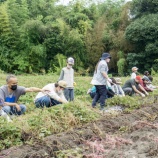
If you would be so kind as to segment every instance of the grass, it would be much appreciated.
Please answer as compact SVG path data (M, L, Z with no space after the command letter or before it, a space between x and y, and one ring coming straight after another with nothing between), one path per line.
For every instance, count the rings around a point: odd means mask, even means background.
M23 116L15 117L13 123L8 123L0 116L0 150L8 148L15 145L20 145L24 143L32 143L38 139L42 139L49 135L58 133L66 131L73 128L77 126L81 126L86 123L99 119L101 117L99 110L95 110L91 108L91 100L90 96L86 93L89 88L91 88L90 82L93 77L75 77L75 81L77 84L75 88L75 101L64 105L60 105L49 108L40 109L36 108L33 101L37 93L32 92L25 95L20 98L19 102L24 103L27 107L27 111ZM158 91L155 90L149 97L142 99L139 97L129 97L129 96L122 98L115 97L107 100L107 106L119 105L123 105L129 113L133 109L141 107L144 104L150 104L150 105L154 103L155 97L158 93ZM26 87L37 87L41 88L49 83L55 82L58 80L58 76L52 75L24 75L26 76L20 75L22 76L17 76L18 80L18 85ZM6 74L0 74L0 85L5 85ZM154 78L154 84L157 84L158 78ZM123 83L129 78L125 77L127 78L122 78Z

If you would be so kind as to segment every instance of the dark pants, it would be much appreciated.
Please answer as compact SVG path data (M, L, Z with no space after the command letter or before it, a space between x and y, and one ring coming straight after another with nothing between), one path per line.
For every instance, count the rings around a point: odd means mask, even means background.
M42 107L43 109L44 106L49 107L59 104L63 104L61 102L57 102L59 101L53 99L48 96L44 96L42 97L37 99L35 102L36 107L38 108Z
M107 89L105 85L95 85L96 87L96 93L92 102L92 107L95 107L97 102L98 102L99 99L100 102L100 106L102 109L105 105L105 101L107 93Z
M96 93L97 92L91 92L89 93L92 99L93 99Z

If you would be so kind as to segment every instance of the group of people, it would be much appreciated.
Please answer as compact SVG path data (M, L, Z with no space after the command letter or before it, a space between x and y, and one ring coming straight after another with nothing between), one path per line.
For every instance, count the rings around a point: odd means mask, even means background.
M152 83L153 78L150 75L148 71L145 71L143 77L137 75L137 71L138 69L137 67L133 67L132 70L131 78L125 82L123 86L119 85L122 83L120 78L109 78L108 73L108 63L110 62L111 56L109 53L103 53L99 61L96 66L93 77L91 83L94 86L90 89L89 89L87 93L90 94L91 98L93 98L92 103L92 107L95 108L98 101L100 102L100 108L103 109L104 109L105 105L105 100L114 96L115 95L123 97L126 95L132 96L133 95L139 95L143 97L147 96L150 94L147 92L152 92L158 86L153 86Z
M60 104L69 102L74 100L74 84L75 86L74 77L74 71L73 67L74 63L74 59L70 56L67 60L67 64L66 67L62 68L59 79L56 83L52 83L48 84L42 88L32 87L27 88L22 86L19 86L17 77L14 75L8 75L6 79L6 85L0 86L0 115L4 115L8 114L13 115L19 115L23 114L26 110L26 106L23 104L18 104L18 100L21 95L25 95L28 92L39 92L35 98L34 103L37 108L44 107L49 107ZM123 97L126 95L138 94L145 98L145 95L149 95L148 91L149 92L153 91L157 87L150 84L153 78L150 76L148 71L145 71L144 75L142 78L136 74L138 69L137 67L132 67L132 72L131 79L127 80L121 88L122 83L120 78L109 78L108 73L108 63L110 62L111 56L109 53L103 53L96 66L93 77L91 83L93 86L88 92L93 99L92 103L92 107L95 108L99 100L101 109L104 109L105 105L105 100L112 97L116 95Z
M6 81L6 85L1 86L0 89L0 115L2 116L6 116L6 114L15 115L20 115L26 112L26 106L23 104L18 104L18 99L19 101L20 96L24 95L28 92L39 92L36 96L34 101L35 105L37 108L44 107L49 107L60 104L69 102L74 100L74 70L72 67L74 64L74 59L70 56L67 60L67 65L61 71L60 77L56 83L52 83L48 84L42 88L32 87L27 88L22 86L18 86L18 80L16 76L11 74L7 76Z

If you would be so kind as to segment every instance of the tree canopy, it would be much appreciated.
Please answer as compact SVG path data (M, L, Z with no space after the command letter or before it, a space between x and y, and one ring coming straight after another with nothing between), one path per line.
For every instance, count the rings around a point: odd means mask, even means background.
M133 65L141 68L141 70L153 68L156 69L157 65L158 44L157 40L158 24L157 9L158 2L155 0L134 0L126 3L122 0L112 1L114 0L108 0L104 2L100 1L94 2L90 0L89 1L75 0L66 6L57 3L57 0L38 0L34 1L28 0L4 0L0 2L0 69L7 72L20 73L39 73L44 70L46 72L55 72L60 65L61 61L70 56L75 57L75 70L82 73L92 73L97 62L103 52L110 52L112 56L112 60L110 64L110 71L118 74L118 69L117 65L121 66L119 71L128 71ZM120 61L124 60L124 68L119 64L116 63L121 59L118 56L119 51L123 53L125 57Z

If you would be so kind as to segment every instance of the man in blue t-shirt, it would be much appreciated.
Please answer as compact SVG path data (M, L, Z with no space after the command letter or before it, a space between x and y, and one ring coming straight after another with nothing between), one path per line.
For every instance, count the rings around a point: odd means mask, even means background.
M18 86L18 81L16 77L17 76L10 74L12 75L8 75L6 79L7 84L0 87L0 97L4 102L4 104L2 108L5 112L12 115L13 114L19 115L23 114L26 110L26 106L22 104L19 104L17 103L19 98L21 95L25 95L26 92L39 92L43 91L42 89L34 87L27 88L20 86Z

